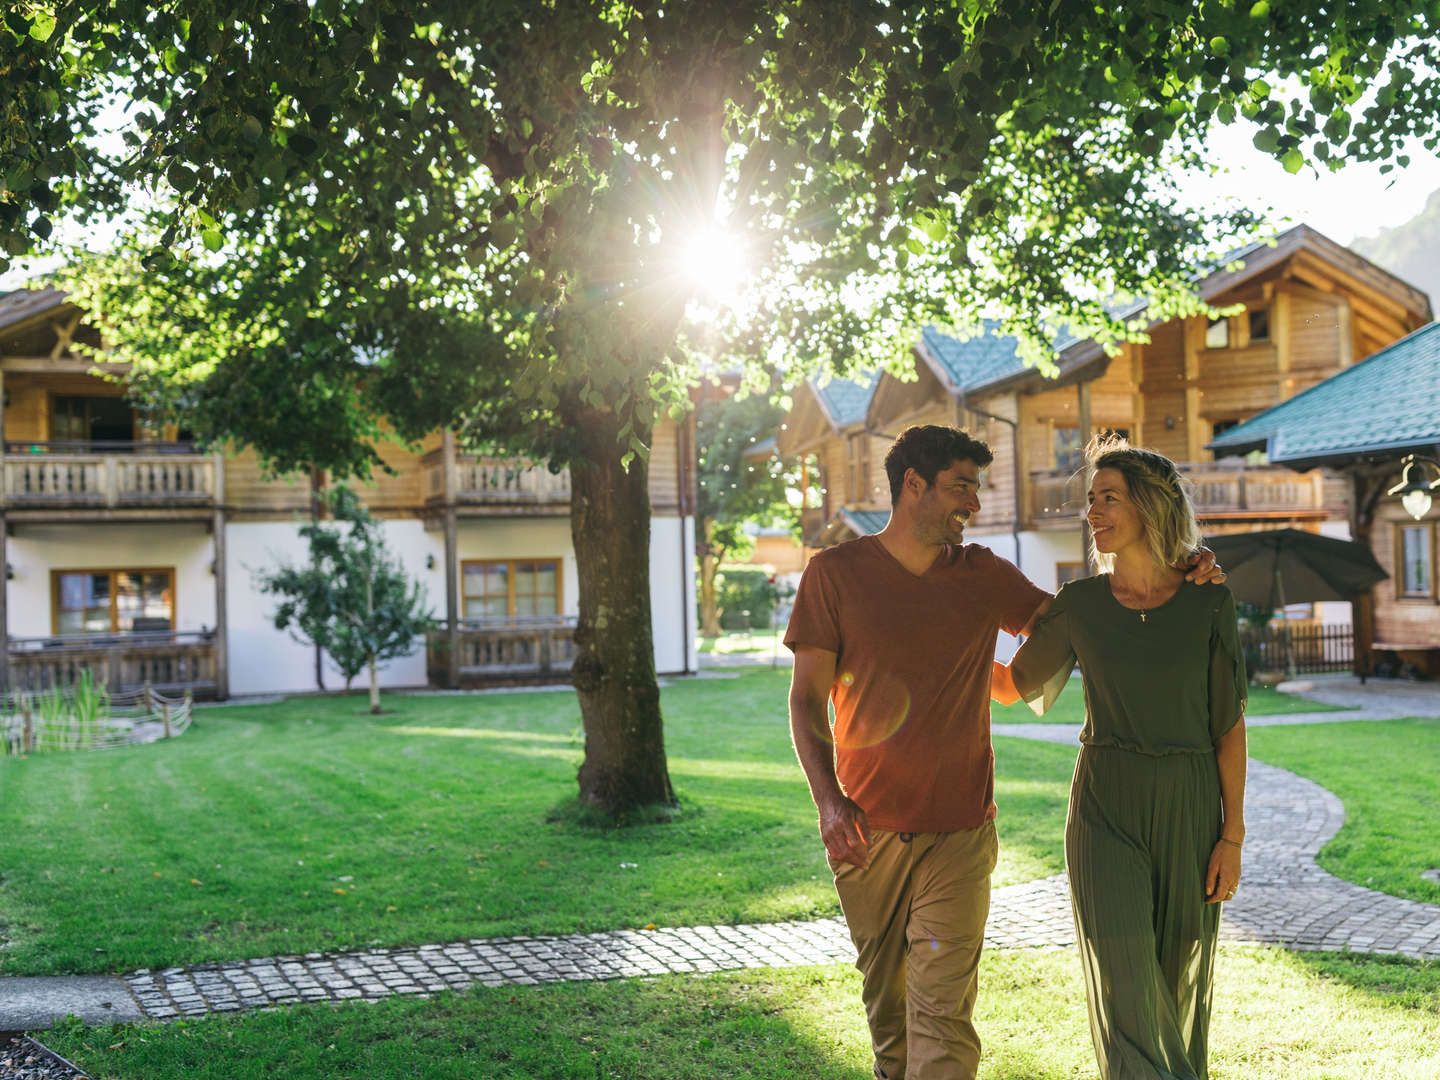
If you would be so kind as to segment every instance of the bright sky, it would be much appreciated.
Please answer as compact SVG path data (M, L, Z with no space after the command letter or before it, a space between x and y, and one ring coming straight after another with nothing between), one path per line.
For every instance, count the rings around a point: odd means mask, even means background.
M1292 176L1275 159L1255 149L1251 143L1254 128L1242 122L1217 129L1210 145L1228 172L1214 177L1195 177L1183 187L1188 201L1194 205L1212 205L1218 200L1236 200L1260 213L1279 228L1303 222L1343 245L1405 222L1421 213L1430 194L1440 188L1440 157L1426 150L1417 139L1409 149L1410 165L1381 176L1378 164L1350 164L1338 172L1316 171L1307 167Z

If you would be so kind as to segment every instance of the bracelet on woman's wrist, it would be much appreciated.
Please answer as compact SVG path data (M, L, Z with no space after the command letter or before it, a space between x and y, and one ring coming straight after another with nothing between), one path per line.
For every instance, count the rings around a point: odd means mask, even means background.
M1237 847L1243 847L1243 841L1234 840L1227 837L1221 836L1218 840Z

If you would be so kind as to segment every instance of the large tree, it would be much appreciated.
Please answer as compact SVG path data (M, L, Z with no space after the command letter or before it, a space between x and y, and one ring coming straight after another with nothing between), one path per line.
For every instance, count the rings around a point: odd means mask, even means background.
M679 408L697 348L724 360L845 368L857 357L894 358L917 323L999 315L1041 361L1052 326L1111 340L1128 332L1105 314L1106 295L1149 293L1158 310L1183 311L1191 266L1243 214L1220 220L1178 209L1169 169L1199 160L1212 123L1254 122L1256 143L1296 171L1309 162L1390 156L1415 131L1435 148L1434 3L1382 0L1316 4L946 0L18 0L0 26L0 245L13 254L47 238L56 212L111 213L146 188L153 231L131 257L88 273L84 295L156 404L183 410L201 437L247 441L277 469L313 464L344 476L371 467L382 418L404 438L441 424L569 466L581 609L575 675L587 734L581 797L605 809L670 799L650 636L645 450L658 414ZM694 238L719 225L744 244L747 289L697 329Z

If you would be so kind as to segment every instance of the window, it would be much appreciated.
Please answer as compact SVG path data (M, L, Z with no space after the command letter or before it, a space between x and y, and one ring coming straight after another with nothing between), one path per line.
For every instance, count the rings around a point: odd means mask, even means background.
M133 409L123 397L59 396L53 397L51 432L51 441L64 442L129 442L135 438L135 425Z
M1087 575L1084 562L1056 562L1056 589L1068 582L1081 579Z
M1434 528L1429 522L1413 525L1402 525L1398 527L1398 558L1401 572L1397 575L1401 596L1431 598L1434 594Z
M1229 347L1229 321L1226 317L1208 319L1205 335L1205 348L1210 349L1221 349Z
M1083 463L1083 455L1078 428L1067 428L1055 427L1053 434L1055 469L1077 470Z
M559 614L561 594L560 579L560 564L558 560L529 560L525 561L465 561L462 570L463 596L463 617L469 619Z
M1256 309L1248 312L1249 336L1251 342L1267 341L1270 337L1269 316L1269 309Z
M170 569L137 569L129 570L53 571L54 632L59 635L173 629L175 620L174 571Z
M1223 419L1212 422L1212 438L1217 437L1235 427L1239 425L1241 421L1237 419Z

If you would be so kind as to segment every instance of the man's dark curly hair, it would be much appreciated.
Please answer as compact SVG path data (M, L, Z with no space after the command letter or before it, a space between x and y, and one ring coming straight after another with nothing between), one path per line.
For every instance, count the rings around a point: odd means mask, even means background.
M940 425L915 425L902 432L886 454L885 466L891 490L892 505L898 503L906 471L912 467L927 485L933 485L937 474L959 460L970 460L983 469L993 462L993 454L987 445L958 428Z

